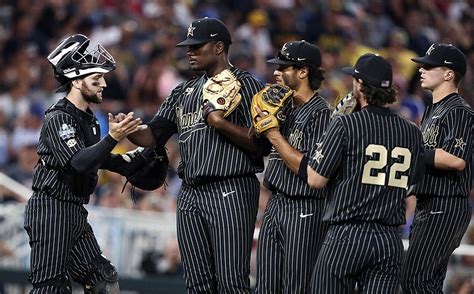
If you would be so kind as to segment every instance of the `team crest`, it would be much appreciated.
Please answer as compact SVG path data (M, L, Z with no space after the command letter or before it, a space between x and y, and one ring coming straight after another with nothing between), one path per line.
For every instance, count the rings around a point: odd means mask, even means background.
M189 95L193 92L194 88L186 88L186 91L185 89L184 95Z
M69 148L70 148L74 147L77 143L78 142L74 139L69 139L66 143Z
M438 136L439 132L439 127L433 124L423 132L423 139L425 146L432 148L436 147L437 145Z
M190 37L188 36L193 36L194 31L196 28L197 27L193 27L192 24L188 27L188 31L187 36Z
M431 55L431 52L435 49L435 45L433 43L429 48L426 53L426 55Z
M63 140L68 140L66 139L74 138L76 132L74 127L70 125L66 124L62 124L62 125L59 131L58 130L59 137Z
M455 138L455 140L456 142L454 147L456 148L460 148L463 152L464 151L464 147L467 143L463 141L463 138L458 138L460 139Z
M321 148L322 147L322 143L316 143L317 149L316 147L315 155L313 157L314 161L315 159L318 164L320 163L320 161L324 158L324 154L323 156Z

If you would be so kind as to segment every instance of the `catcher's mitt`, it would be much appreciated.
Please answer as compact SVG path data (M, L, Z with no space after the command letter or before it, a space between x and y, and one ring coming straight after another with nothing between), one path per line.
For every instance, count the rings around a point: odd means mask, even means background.
M218 110L224 110L224 117L226 117L232 113L241 101L241 95L239 92L241 87L240 83L228 68L207 80L203 87L203 98L202 102L203 108L203 117L205 122L210 112Z
M129 162L133 171L126 176L127 182L131 182L132 186L140 189L149 191L157 189L165 183L168 171L169 160L164 146L160 146L153 148L145 148L141 147L122 155L125 161Z
M334 111L333 109L332 117L339 115L346 115L351 113L355 111L358 105L358 103L352 92L350 92L345 96L336 100L334 104L335 106Z
M257 135L264 134L268 129L279 127L280 123L285 120L285 110L289 103L294 91L285 85L275 84L268 85L259 92L253 96L251 107L251 111L253 123L253 127ZM256 106L267 116L261 117L255 108Z

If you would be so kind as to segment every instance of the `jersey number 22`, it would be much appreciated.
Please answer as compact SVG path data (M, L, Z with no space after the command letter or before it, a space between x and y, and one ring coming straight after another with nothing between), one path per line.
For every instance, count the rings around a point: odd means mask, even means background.
M372 159L365 163L362 176L362 183L382 186L386 184L386 173L381 171L387 164L388 160L388 152L385 146L381 145L371 144L366 147L365 155L373 157L375 154L379 154L378 159ZM401 162L394 163L389 167L388 186L408 189L408 176L402 174L410 168L411 158L412 155L409 149L400 147L395 147L390 151L391 158L402 158Z

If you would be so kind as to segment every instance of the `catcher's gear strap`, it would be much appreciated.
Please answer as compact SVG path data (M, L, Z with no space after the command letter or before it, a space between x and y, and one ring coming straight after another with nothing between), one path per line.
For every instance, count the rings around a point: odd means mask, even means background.
M84 289L85 293L119 293L118 278L118 274L117 270L113 264L106 258L102 255L99 255L92 261L93 267L91 271L86 278L84 284ZM92 280L95 276L98 279L94 284Z
M38 289L50 286L54 288L55 292L53 293L68 294L72 293L72 288L71 283L69 277L67 273L63 273L51 279L49 279L43 282L33 284L33 288Z
M298 172L298 176L306 182L308 181L307 169L309 160L309 158L305 156L303 156L303 158L301 160Z

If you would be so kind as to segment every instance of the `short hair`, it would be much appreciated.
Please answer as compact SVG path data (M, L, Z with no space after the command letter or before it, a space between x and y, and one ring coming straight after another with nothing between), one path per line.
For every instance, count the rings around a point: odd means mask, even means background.
M453 81L456 86L459 87L460 84L464 76L460 73L456 71L453 70L454 74L454 78Z

